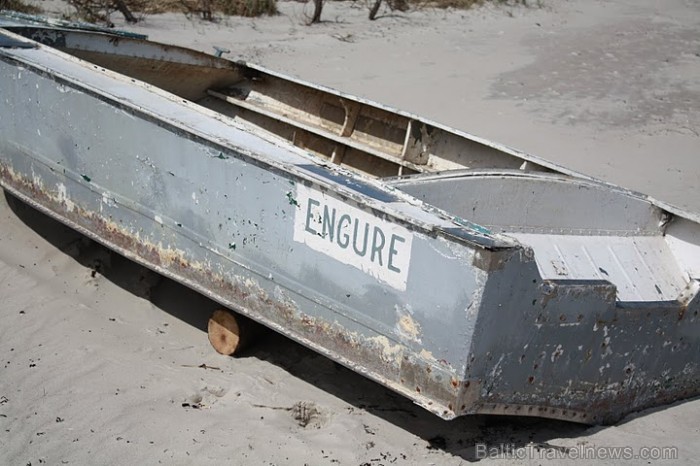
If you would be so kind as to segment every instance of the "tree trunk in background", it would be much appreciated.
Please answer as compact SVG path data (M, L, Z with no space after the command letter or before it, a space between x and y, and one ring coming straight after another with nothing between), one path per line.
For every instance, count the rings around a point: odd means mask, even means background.
M138 22L137 18L133 15L126 4L124 0L114 0L115 7L122 13L125 19L129 23L136 23Z
M323 6L323 0L314 0L314 11L313 15L309 24L319 23L321 19L321 14Z
M378 11L380 7L381 3L382 0L375 0L375 2L372 6L369 13L369 18L370 20L374 20Z

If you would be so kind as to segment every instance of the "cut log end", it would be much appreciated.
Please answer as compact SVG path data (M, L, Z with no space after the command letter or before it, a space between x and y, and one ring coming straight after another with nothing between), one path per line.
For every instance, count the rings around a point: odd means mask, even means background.
M227 310L216 310L208 321L208 337L211 344L218 353L225 355L233 355L243 347L244 336L244 327L242 323L243 318L235 315L231 312Z

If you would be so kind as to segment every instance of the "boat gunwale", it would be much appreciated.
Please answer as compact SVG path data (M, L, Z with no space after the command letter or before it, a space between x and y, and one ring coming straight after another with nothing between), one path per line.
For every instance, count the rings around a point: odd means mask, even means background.
M604 189L625 197L651 205L663 211L667 210L658 205L648 196L642 193L602 181L594 178L573 176L562 173L533 171L502 168L489 169L481 168L467 168L452 170L411 174L384 179L389 185L397 188L412 181L462 180L473 177L506 178L514 178L561 182L581 186Z
M476 168L474 169L467 168L451 170L411 174L387 178L383 178L389 185L398 188L405 182L416 180L421 181L460 179L475 176L533 178L539 178L547 180L556 179L563 182L569 182L583 186L605 189L626 197L649 204L665 213L677 216L695 223L700 223L700 213L690 212L657 199L649 195L592 177L577 174L573 176L562 172L546 172L499 168L493 169Z
M106 38L111 42L130 42L136 44L147 44L161 48L163 53L170 53L175 52L190 56L203 62L198 64L189 63L189 65L222 70L238 71L240 67L236 62L182 46L166 44L142 38L121 35L107 31L86 29L34 24L19 24L3 25L0 21L0 30L8 31L21 37L25 40L54 49L73 57L78 58L68 52L64 52L48 44L44 44L39 41L13 31L24 30L28 31L35 30L53 31L66 34L73 34L78 36ZM103 50L77 49L76 50L118 56L131 56L121 53L115 53ZM179 61L173 61L177 63L184 63Z

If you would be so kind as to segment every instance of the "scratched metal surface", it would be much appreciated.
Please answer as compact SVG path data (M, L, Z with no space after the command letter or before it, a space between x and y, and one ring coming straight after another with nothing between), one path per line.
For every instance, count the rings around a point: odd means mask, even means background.
M553 409L564 418L574 407L584 422L608 422L637 407L650 406L698 393L700 282L700 225L683 218L673 218L644 198L628 191L555 174L522 173L502 171L467 171L434 175L419 175L391 181L391 184L424 200L520 240L534 260L527 264L510 264L492 270L483 293L471 352L476 356L466 373L489 374L481 380L481 396L487 401L480 412L551 415Z
M697 259L678 259L688 285L675 300L620 302L613 282L597 279L564 279L545 276L539 266L545 254L512 238L451 215L383 183L320 166L312 157L174 96L41 46L36 49L0 49L0 183L33 205L112 248L223 303L384 384L446 419L472 413L535 415L590 423L611 422L634 410L698 394L700 341ZM685 220L668 228L675 240L669 247L675 256L697 255L698 224ZM657 209L644 203L638 213L657 214Z

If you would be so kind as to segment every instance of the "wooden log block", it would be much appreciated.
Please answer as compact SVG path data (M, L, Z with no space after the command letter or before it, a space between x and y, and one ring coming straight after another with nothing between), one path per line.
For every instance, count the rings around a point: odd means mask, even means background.
M247 319L228 310L221 309L215 311L210 318L208 324L208 337L211 344L218 353L226 355L232 355L244 348L250 340L252 331L252 323Z

